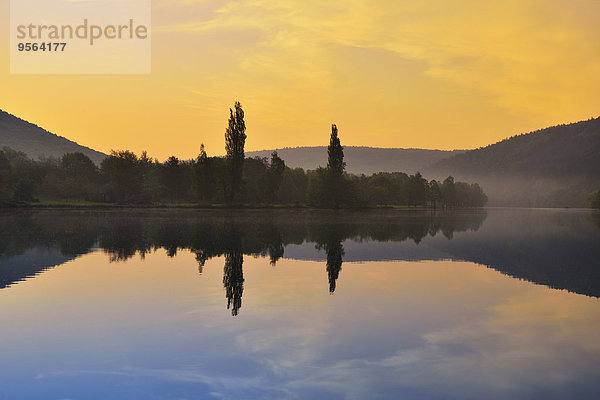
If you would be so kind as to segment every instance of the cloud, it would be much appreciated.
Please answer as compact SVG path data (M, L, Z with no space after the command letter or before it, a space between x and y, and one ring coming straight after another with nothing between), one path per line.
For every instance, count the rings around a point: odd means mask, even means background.
M595 77L600 71L600 29L593 25L580 25L581 11L600 12L600 3L582 2L564 8L564 3L535 0L522 1L510 0L500 3L491 3L468 0L457 1L400 2L356 0L334 2L282 0L277 2L262 0L243 0L226 3L215 10L214 18L203 21L189 21L157 27L158 32L183 32L199 35L218 32L262 32L263 36L250 53L245 53L238 61L240 68L246 71L267 71L276 77L289 74L295 78L330 83L336 80L332 65L339 47L380 49L392 52L403 58L424 62L423 74L457 84L469 90L484 92L492 103L515 113L552 113L559 109L575 109L584 100L597 104L600 85Z

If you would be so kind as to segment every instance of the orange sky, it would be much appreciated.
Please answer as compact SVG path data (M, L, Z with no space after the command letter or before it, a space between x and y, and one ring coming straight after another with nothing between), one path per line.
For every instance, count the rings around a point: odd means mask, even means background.
M145 150L162 160L173 154L186 159L196 155L202 141L210 155L223 154L228 110L236 99L242 102L248 129L247 150L292 146L327 145L331 122L338 124L342 144L384 147L473 148L492 143L505 137L559 123L568 123L600 115L600 0L507 0L500 2L469 0L406 1L354 0L327 2L320 0L157 0L153 2L152 75L10 75L9 70L8 28L0 37L0 108L82 144L106 152L115 149ZM0 0L0 25L8 27L9 0Z

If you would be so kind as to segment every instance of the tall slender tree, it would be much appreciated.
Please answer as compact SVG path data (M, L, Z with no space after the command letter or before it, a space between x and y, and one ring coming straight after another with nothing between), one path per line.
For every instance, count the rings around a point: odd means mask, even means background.
M330 197L335 208L339 207L344 197L345 186L344 183L344 173L346 164L344 161L344 155L340 140L338 136L338 129L336 124L332 124L332 130L330 138L330 143L328 147L328 160L327 167L329 182L329 189L331 193Z
M241 188L244 158L244 148L246 137L246 127L244 119L244 112L241 106L240 102L235 102L234 106L235 110L230 109L230 116L227 129L225 133L226 151L231 176L230 181L230 190L229 195L230 201L234 201Z
M340 140L338 136L338 129L336 124L332 124L332 132L330 138L330 143L328 147L328 162L327 167L331 175L334 176L341 177L344 172L346 164L343 160L344 158L343 148L341 145Z

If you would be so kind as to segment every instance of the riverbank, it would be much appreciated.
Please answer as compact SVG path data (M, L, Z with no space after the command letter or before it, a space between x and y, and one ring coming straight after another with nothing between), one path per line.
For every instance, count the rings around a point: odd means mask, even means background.
M314 207L302 204L262 204L240 203L227 204L217 203L213 204L185 203L164 203L142 204L127 204L88 202L47 201L43 202L23 203L5 203L0 205L0 208L9 209L218 209L318 209L323 209L318 207ZM379 205L381 206L359 207L342 207L339 209L363 209L367 210L380 209L434 210L430 207L398 205Z

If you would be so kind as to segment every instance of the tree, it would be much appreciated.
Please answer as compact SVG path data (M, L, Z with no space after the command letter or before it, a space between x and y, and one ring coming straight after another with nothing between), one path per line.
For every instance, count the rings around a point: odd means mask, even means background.
M138 166L141 183L141 199L148 203L152 203L153 201L157 201L162 190L161 182L161 173L159 166L158 160L154 160L148 155L147 151L143 151L138 160Z
M432 206L434 210L437 208L437 202L441 200L442 196L442 194L441 189L439 184L436 180L432 180L429 184L428 190L427 195L428 193L428 199L431 203Z
M297 168L291 169L286 167L286 168L282 175L282 181L277 195L279 200L284 203L290 203L300 205L306 201L306 195L308 184L308 179L305 171L301 168Z
M204 144L201 143L200 152L196 160L195 169L194 167L195 175L196 191L199 201L208 201L213 198L215 184L212 167L212 161L208 156Z
M330 175L327 169L320 167L315 171L311 171L308 175L308 182L306 196L307 201L311 206L329 208L334 207L334 202L332 196L333 192L330 183Z
M243 195L240 193L238 200L248 203L258 203L266 201L267 174L269 167L268 159L264 157L253 157L245 159L243 167L243 177L242 181Z
M408 182L409 190L409 205L417 206L425 204L427 191L427 182L422 176L419 171L415 175L411 175Z
M180 161L177 157L171 155L161 168L161 174L162 186L167 190L166 197L167 195L172 203L186 198L191 185L190 174L190 166L185 162Z
M180 168L179 159L174 156L170 156L164 164L163 166L162 183L165 188L166 188L171 201L172 203L178 196L178 191L180 175Z
M111 155L103 160L101 164L101 168L102 172L108 181L109 185L110 194L113 199L122 202L126 202L137 201L141 188L140 175L138 165L138 158L132 151L111 151Z
M61 174L64 179L61 186L62 190L61 197L69 199L92 199L97 192L98 170L96 166L90 158L81 152L65 153L59 160L59 166Z
M266 172L265 176L264 189L264 196L267 202L271 203L275 201L277 193L281 185L283 174L285 170L285 162L278 155L276 151L271 154L271 159L269 167Z
M235 113L231 108L228 124L225 135L226 148L227 158L229 165L231 175L230 180L231 183L229 197L230 201L234 201L241 188L243 168L244 158L244 149L246 137L246 126L244 120L244 112L239 101L234 103Z
M488 198L481 187L476 183L470 185L470 202L469 206L473 207L482 207L488 202Z
M13 195L13 199L18 202L32 202L37 200L37 189L35 184L32 180L28 179L22 179L17 182L15 187Z
M344 173L346 164L344 161L344 155L340 140L338 136L338 129L336 125L332 123L332 130L330 138L330 143L328 147L328 157L327 170L329 177L329 189L331 192L331 198L333 202L333 205L336 209L342 202L345 190L344 179Z
M346 164L343 160L344 160L344 155L340 140L338 136L338 129L336 124L332 124L332 132L330 138L330 143L328 147L328 159L327 168L332 176L339 177L343 176Z
M442 197L442 201L445 207L452 206L456 206L456 191L454 179L452 176L448 176L443 182L441 189Z
M89 157L79 151L74 153L67 153L62 156L59 161L60 168L64 171L65 175L70 178L84 178L94 181L97 177L97 167Z

